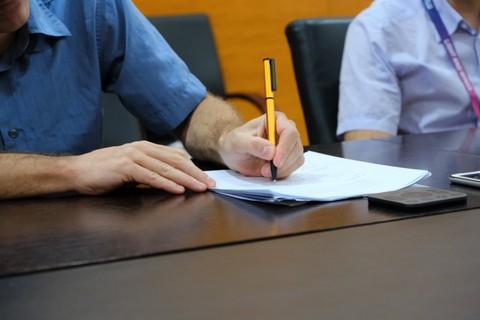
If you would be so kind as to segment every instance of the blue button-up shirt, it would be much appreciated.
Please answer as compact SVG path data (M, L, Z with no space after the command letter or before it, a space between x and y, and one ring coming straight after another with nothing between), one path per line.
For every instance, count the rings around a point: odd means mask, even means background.
M337 133L340 135L347 131L368 129L388 132L392 134L403 133L421 133L472 127L476 126L476 118L468 95L454 68L426 11L421 0L375 0L371 6L354 19L347 34L341 76L338 126ZM478 93L480 93L480 36L446 0L434 0L436 5L468 74Z
M183 121L206 95L206 89L189 71L186 66L171 49L156 30L129 0L90 0L74 1L30 0L30 15L27 25L17 32L15 43L0 56L0 124L1 144L6 151L18 151L79 154L101 146L102 116L100 101L102 91L117 93L125 105L134 114L150 129L160 134L172 130Z

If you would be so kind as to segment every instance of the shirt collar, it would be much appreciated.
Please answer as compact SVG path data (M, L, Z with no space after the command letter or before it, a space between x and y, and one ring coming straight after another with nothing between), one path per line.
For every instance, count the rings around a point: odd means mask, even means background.
M23 55L32 40L31 36L37 38L47 37L58 38L69 36L71 36L70 30L50 11L49 6L53 0L30 0L30 15L26 25L24 25L18 32L17 30L16 38L13 44L7 51L0 55L0 73L10 69L16 59ZM39 52L51 45L49 43L40 39L37 40L31 50L33 52Z
M451 37L460 27L472 35L476 34L476 30L473 30L460 14L453 8L447 0L433 0L443 21L448 32ZM437 41L439 42L441 41L440 36L436 32Z
M27 23L30 34L42 34L47 36L56 37L72 36L69 30L62 21L51 12L48 6L52 1L32 0L30 2L30 15Z

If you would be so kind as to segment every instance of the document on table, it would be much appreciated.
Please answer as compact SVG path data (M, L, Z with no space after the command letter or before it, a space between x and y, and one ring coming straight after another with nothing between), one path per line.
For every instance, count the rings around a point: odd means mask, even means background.
M216 187L210 190L217 193L236 198L247 200L273 203L285 201L332 201L363 196L369 194L399 190L414 184L431 175L429 171L388 166L353 160L346 159L309 151L305 153L305 161L304 165L287 178L274 182L269 179L260 177L245 177L231 170L218 170L205 172L216 181Z

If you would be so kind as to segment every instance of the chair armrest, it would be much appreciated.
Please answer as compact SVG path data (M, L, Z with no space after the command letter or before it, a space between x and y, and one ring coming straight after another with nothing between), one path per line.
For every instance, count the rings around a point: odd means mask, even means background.
M265 97L259 94L255 93L247 93L235 92L233 93L229 93L225 95L225 99L239 99L247 101L254 105L261 113L266 113Z

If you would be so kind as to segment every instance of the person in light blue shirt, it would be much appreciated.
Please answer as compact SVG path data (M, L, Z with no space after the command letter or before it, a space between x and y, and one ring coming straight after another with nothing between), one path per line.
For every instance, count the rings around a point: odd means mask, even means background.
M477 122L470 98L441 42L440 37L421 0L375 0L368 8L355 18L349 28L346 41L341 73L338 123L337 134L347 139L382 137L399 134L424 133L475 127ZM480 37L478 31L480 23L480 1L456 0L433 0L436 6L468 75L477 92L480 92Z
M175 130L190 152L196 158L220 162L243 174L270 177L269 160L273 160L279 169L278 176L286 177L303 163L303 151L298 132L293 123L279 112L277 118L278 146L273 146L264 138L265 121L263 116L244 124L233 109L223 101L207 93L206 89L172 50L157 31L129 0L0 0L0 149L0 198L28 196L57 192L72 191L88 194L97 194L109 191L125 183L135 182L175 193L182 193L187 189L201 192L214 185L214 181L194 165L186 153L176 149L143 141L115 147L101 149L102 113L100 106L101 91L116 93L130 111L134 114L151 130L159 134Z

